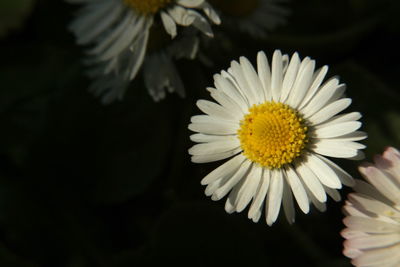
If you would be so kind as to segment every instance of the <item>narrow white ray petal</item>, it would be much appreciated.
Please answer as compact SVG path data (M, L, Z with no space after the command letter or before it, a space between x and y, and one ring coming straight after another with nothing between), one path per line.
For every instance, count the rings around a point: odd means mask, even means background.
M286 178L291 189L299 206L302 211L306 214L309 212L309 202L306 191L305 190L297 174L293 168L291 166L287 165L285 168L286 172Z
M304 161L304 162L312 171L317 177L320 181L323 184L328 187L336 189L341 189L342 185L338 177L334 171L322 160L316 155L309 153Z
M238 104L244 114L248 112L248 108L249 106L246 99L244 97L241 93L236 86L227 79L217 74L218 75L214 75L214 79L215 85L217 89L222 91L223 92Z
M194 22L195 18L195 17L190 15L188 12L188 10L178 5L173 5L172 7L167 9L168 14L171 16L176 23L177 24L183 26L188 26L192 24Z
M399 231L399 224L395 224L386 222L372 218L366 218L360 217L350 216L343 219L343 223L348 227L351 229L355 229L368 233L398 233Z
M370 196L379 201L383 203L385 203L389 205L393 205L394 203L380 192L377 189L377 188L368 183L363 180L357 179L355 179L355 185L353 188L356 192Z
M330 160L324 157L320 157L320 159L324 161L336 174L339 178L342 184L346 185L347 186L354 186L355 184L355 182L351 175L349 174L341 168L336 164Z
M240 63L245 77L250 87L250 89L255 96L257 100L256 104L259 104L264 103L265 99L263 87L259 78L255 70L252 65L247 58L243 57L240 57Z
M317 129L329 126L334 124L352 121L356 121L360 119L362 117L361 113L357 112L353 112L349 113L341 114L335 116L328 120L320 124L313 126L314 129Z
M297 76L295 82L291 91L287 102L291 107L296 108L300 105L306 94L312 81L312 78L315 66L315 60L311 60L304 66L304 70L300 64L300 68Z
M254 165L253 166L246 178L246 179L241 189L239 190L238 195L236 206L236 211L239 212L243 211L247 206L255 195L257 191L262 175L262 168L258 166Z
M393 266L398 266L400 259L398 252L400 249L400 245L394 245L396 246L387 247L379 249L376 249L365 251L359 256L351 262L357 266L365 266L369 267L372 266L381 267L390 266L395 267Z
M238 124L226 122L224 121L213 122L209 121L210 122L198 122L189 124L188 128L192 131L206 134L223 135L233 135L237 133L238 128Z
M282 92L280 98L280 102L284 103L287 99L291 92L291 90L293 86L297 76L300 65L300 60L299 56L297 52L295 52L292 56L283 80L282 87Z
M339 192L338 191L338 190L327 187L323 185L325 191L331 198L337 202L339 202L341 200L341 196Z
M364 249L381 248L387 247L400 243L400 234L398 233L392 233L394 234L376 235L371 235L354 238L353 239L344 241L346 242L348 246L353 247L360 249Z
M354 131L354 132L340 136L336 137L333 137L332 140L340 141L345 142L351 142L363 140L367 138L368 137L367 133L360 131ZM358 149L363 149L366 147L363 145L357 146L361 148ZM315 141L318 142L319 140L317 137Z
M241 165L236 173L222 186L215 191L213 195L214 199L219 200L225 196L242 178L246 175L252 163L248 160L245 160Z
M218 25L221 24L221 20L217 12L213 9L211 5L206 2L205 2L198 8L201 8L208 17L213 23Z
M281 51L277 50L275 50L272 61L271 82L272 101L278 102L280 98L282 85L283 75L283 69L282 56Z
M349 122L344 122L333 124L323 127L316 129L313 134L313 137L320 138L330 138L340 136L351 133L355 131L361 127L361 122L357 121L347 121Z
M195 155L194 154L191 158L191 161L194 163L203 163L212 162L228 158L237 154L241 152L243 150L239 147L225 152L211 154Z
M103 32L113 24L116 20L120 18L124 9L122 5L114 5L110 8L108 8L101 12L105 12L101 17L101 19L97 19L94 23L82 24L80 28L73 31L76 33L77 40L77 44L87 44L92 41ZM95 10L98 12L98 9Z
M240 147L240 143L239 139L230 139L225 140L212 142L207 143L197 144L191 147L187 152L191 155L197 155L216 154L226 152L237 148Z
M273 170L275 171L272 171L271 183L268 192L266 200L266 221L269 226L271 226L276 220L278 216L280 209L282 201L283 189L283 176L282 172L278 170Z
M388 216L398 219L400 219L400 212L390 206L367 195L358 193L352 193L348 195L349 202L350 201L357 209L364 210L371 212L377 215ZM399 225L399 229L400 231L400 227Z
M232 60L231 65L232 75L233 75L238 83L241 90L250 105L251 106L255 104L259 104L257 102L257 97L246 79L246 76L238 62Z
M219 179L222 179L227 176L231 176L234 172L236 172L246 158L241 154L240 154L221 165L217 168L211 172L201 180L201 184L204 185L209 184Z
M207 114L213 117L219 118L224 120L228 120L237 121L230 111L219 105L214 102L209 101L205 100L198 100L196 103L197 107L202 111Z
M290 187L286 180L287 179L283 179L283 197L282 202L285 215L289 223L289 224L293 224L295 220L295 213L293 199L292 192L290 189ZM283 174L285 175L284 171Z
M310 170L308 166L302 162L298 161L295 164L295 169L298 174L301 181L305 184L308 189L316 199L321 202L325 202L327 198L325 192L321 183L314 173Z
M309 149L314 152L319 154L325 156L340 158L350 158L356 156L358 152L358 149L364 148L365 146L361 144L353 142L348 142L338 141L334 139L320 139L315 144L310 145Z
M127 12L121 20L121 22L114 28L110 31L107 32L107 34L102 35L102 37L97 43L94 47L88 50L87 53L91 55L98 55L102 53L116 41L128 27L132 20L134 15L133 16L132 12ZM143 19L139 20L143 23Z
M265 101L271 101L272 99L271 84L271 72L267 57L263 51L259 51L257 55L257 67L258 75L264 89Z
M248 214L248 218L253 220L257 217L258 217L257 222L259 218L259 214L261 214L261 210L266 197L266 195L268 191L271 177L271 171L267 169L263 169L261 180L258 186L257 191L250 207Z
M160 14L161 19L165 29L168 34L173 38L175 38L177 34L177 27L175 22L171 17L170 15L163 11L161 11Z
M229 140L237 139L237 136L233 135L229 136L223 135L209 135L200 133L196 133L191 135L190 138L191 141L199 143L205 143L218 141Z
M400 190L398 186L380 170L371 164L366 163L359 167L360 172L366 180L376 187L383 195L397 204L400 204Z
M352 100L349 98L343 98L327 105L318 112L308 118L305 115L305 118L309 121L311 125L315 125L324 122L345 109L351 104Z
M310 116L314 114L320 110L323 106L325 106L334 94L337 89L339 84L339 80L336 78L332 78L326 82L315 94L310 100L308 104L303 108L299 111L303 113L308 115L306 116Z
M316 71L313 75L313 81L301 104L300 104L298 108L299 110L306 106L309 102L314 96L317 91L319 90L320 86L326 75L328 70L328 66L324 65L326 66L324 66Z
M201 14L194 10L188 10L187 12L189 16L193 17L194 19L192 25L200 31L207 36L212 38L214 36L210 25L208 22Z
M243 119L244 114L240 106L233 99L226 95L223 91L214 89L216 90L210 92L210 95L222 106L230 112L233 117L237 120L239 120Z

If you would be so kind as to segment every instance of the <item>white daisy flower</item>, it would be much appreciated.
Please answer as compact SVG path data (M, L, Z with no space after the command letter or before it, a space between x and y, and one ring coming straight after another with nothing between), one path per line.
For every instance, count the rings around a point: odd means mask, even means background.
M208 0L217 10L222 18L223 25L235 30L250 34L253 38L265 38L268 34L270 32L276 28L286 23L286 19L290 12L285 6L288 0L245 0L247 1L239 0Z
M307 57L301 61L298 54L294 53L291 59L277 50L273 56L271 68L264 53L259 51L257 59L257 72L246 58L241 57L240 62L232 61L230 69L214 76L215 87L208 90L217 103L200 99L196 104L206 115L192 116L189 129L198 133L191 136L192 141L200 143L188 149L194 163L203 163L232 158L206 176L200 183L207 185L205 193L214 200L219 200L229 193L225 207L227 213L242 212L251 201L248 217L256 222L260 219L265 201L266 222L269 226L276 221L282 203L289 223L294 222L293 194L301 210L305 213L309 212L310 201L320 210L325 210L326 193L336 200L340 200L340 195L336 189L342 188L342 183L349 186L353 185L352 177L324 156L355 159L363 156L361 151L365 146L356 142L366 138L366 133L357 131L361 126L359 112L337 115L351 104L351 99L344 97L345 85L340 83L336 76L322 83L328 69L327 65L315 71L315 61Z
M174 39L178 33L177 25L184 26L193 26L208 36L214 36L209 23L198 10L202 10L215 25L220 23L219 17L208 3L204 0L66 0L71 3L80 3L85 5L80 11L75 21L71 24L70 28L77 37L77 43L81 45L93 45L87 52L89 57L86 63L95 66L88 74L97 79L90 88L95 94L103 96L103 102L107 103L117 100L121 100L130 81L134 79L146 58L146 50L152 38L151 30L153 25L162 24L166 32Z
M347 216L343 223L348 227L341 232L342 236L347 239L344 243L344 255L352 259L352 264L356 266L382 267L385 266L400 266L400 152L394 148L390 147L384 151L383 155L377 155L374 159L375 164L363 164L358 170L369 183L360 180L356 180L356 184L354 188L356 193L350 193L344 207L344 211Z

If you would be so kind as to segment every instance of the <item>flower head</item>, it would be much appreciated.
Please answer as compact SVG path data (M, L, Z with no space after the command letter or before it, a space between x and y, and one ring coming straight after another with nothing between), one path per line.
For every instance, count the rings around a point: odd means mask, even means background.
M219 17L205 0L66 0L72 3L80 3L85 4L75 21L70 25L70 29L76 35L78 44L93 46L87 51L88 57L85 62L92 67L87 74L95 79L90 89L94 93L103 97L103 102L108 103L122 98L131 80L135 78L143 63L147 59L147 55L155 51L147 51L150 42L160 43L157 37L157 31L153 31L161 23L166 33L174 38L179 34L177 25L186 27L191 26L211 37L213 34L209 22L198 10L202 11L213 23L220 24ZM168 66L164 64L159 67Z
M374 164L366 163L359 167L359 171L368 183L361 180L356 180L356 184L354 188L356 193L350 193L344 207L344 211L347 216L343 221L347 228L343 230L341 234L346 240L344 243L344 255L352 259L352 263L356 266L399 266L400 262L400 152L393 147L389 147L384 151L383 155L377 155L374 159Z
M260 52L257 59L257 72L246 58L241 57L240 62L232 61L230 68L214 76L215 88L207 88L211 95L217 103L200 99L196 104L206 115L192 116L189 129L197 133L191 136L192 141L199 143L188 149L194 163L203 163L232 158L203 178L202 184L207 185L205 193L214 200L219 200L229 193L225 207L227 212L240 212L250 204L248 218L258 222L265 204L266 223L270 225L276 220L282 203L289 222L294 222L293 194L302 212L308 213L310 201L320 210L325 210L326 193L336 200L340 200L340 195L337 191L343 184L351 186L353 181L352 177L325 156L340 158L356 159L363 156L361 151L365 146L356 142L366 138L366 134L358 130L362 124L357 120L362 116L357 112L337 115L351 104L351 99L343 97L345 86L335 77L323 82L328 68L325 66L315 71L315 61L307 57L301 61L296 52L291 58L277 50L273 56L271 68L264 53Z

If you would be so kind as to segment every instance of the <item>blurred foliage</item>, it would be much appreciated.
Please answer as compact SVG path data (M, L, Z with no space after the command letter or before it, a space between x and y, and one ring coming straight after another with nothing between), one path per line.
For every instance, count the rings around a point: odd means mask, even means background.
M399 81L400 55L396 52L400 44L399 2L386 0L294 1L288 4L292 12L287 25L276 30L264 41L251 40L234 32L217 32L215 40L208 40L202 55L209 65L182 60L177 64L187 89L187 99L181 99L171 94L162 103L153 103L139 78L133 83L124 101L106 107L86 91L89 81L85 76L81 60L83 49L75 45L73 36L65 29L76 8L59 1L44 0L34 1L1 0L0 6L0 46L0 127L0 266L63 266L67 267L96 266L128 267L161 264L184 264L192 266L211 266L217 264L279 266L350 266L350 262L341 254L342 242L339 232L342 228L341 202L328 201L328 212L322 213L312 210L308 216L298 210L296 224L290 227L282 217L272 228L263 223L253 224L244 214L226 215L223 202L213 202L204 195L199 180L218 164L192 164L186 150L191 146L187 127L190 116L198 112L194 104L197 98L208 98L204 88L212 84L212 74L228 66L229 61L245 54L254 62L257 51L263 49L269 56L276 47L288 54L298 50L301 56L316 57L318 66L329 64L329 76L339 75L348 88L346 93L354 100L351 109L363 112L364 129L368 134L366 155L368 160L389 145L400 147L400 85ZM337 161L353 175L357 176L357 162ZM4 35L9 28L14 28L13 34ZM343 189L342 197L351 189Z

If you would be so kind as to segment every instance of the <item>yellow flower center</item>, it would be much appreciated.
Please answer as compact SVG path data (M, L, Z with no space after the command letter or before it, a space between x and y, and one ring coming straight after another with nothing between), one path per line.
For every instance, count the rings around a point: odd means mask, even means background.
M169 4L174 0L123 0L124 3L128 6L132 8L139 13L143 15L151 15L156 13L161 9Z
M266 103L255 105L249 109L249 114L246 115L241 122L241 126L237 133L240 140L244 155L250 160L270 169L277 168L281 168L283 165L291 163L296 157L300 156L307 142L307 128L303 120L298 113L285 104L272 102L266 102Z
M259 1L261 0L245 0L247 1L241 0L208 0L212 6L213 6L218 9L223 13L230 16L240 17L244 17L253 13L259 6Z

